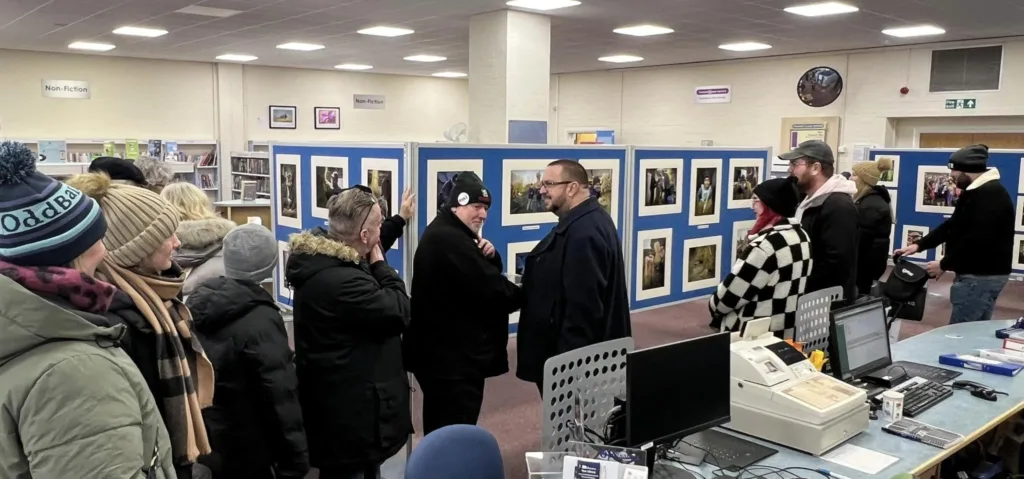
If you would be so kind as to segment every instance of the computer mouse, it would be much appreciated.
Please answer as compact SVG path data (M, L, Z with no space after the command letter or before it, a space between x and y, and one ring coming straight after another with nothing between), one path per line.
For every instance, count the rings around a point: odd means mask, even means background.
M995 390L991 389L971 389L970 392L972 396L984 399L990 401L997 401L997 395Z

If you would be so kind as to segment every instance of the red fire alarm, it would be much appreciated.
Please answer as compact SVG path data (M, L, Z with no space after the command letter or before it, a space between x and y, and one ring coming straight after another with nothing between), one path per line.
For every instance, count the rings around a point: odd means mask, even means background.
M909 88L904 86L900 88L900 93L903 95L905 95L909 93Z

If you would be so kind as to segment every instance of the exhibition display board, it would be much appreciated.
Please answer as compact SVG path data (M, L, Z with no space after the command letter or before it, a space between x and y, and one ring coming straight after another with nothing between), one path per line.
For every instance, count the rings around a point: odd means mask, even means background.
M409 145L400 143L384 144L303 143L270 143L271 171L271 195L273 230L280 247L280 260L275 276L275 296L278 302L290 307L292 292L286 286L283 273L288 257L288 239L291 234L327 225L327 200L338 191L359 184L369 186L379 201L387 217L398 213L408 171ZM386 254L387 262L405 278L407 238L403 235Z
M764 180L772 156L770 148L662 148L634 147L630 159L633 172L630 242L630 264L631 306L633 310L662 306L711 294L730 271L755 222L751 202L754 187Z
M895 219L891 236L892 250L904 247L937 227L952 214L960 193L953 185L948 164L953 149L872 149L868 155L872 162L884 157L891 159L894 165L890 174L884 174L880 185L889 188ZM1016 208L1013 259L1013 269L1015 273L1024 273L1024 182L1024 151L1010 150L991 150L988 162L989 167L999 170L1001 182L1013 199ZM944 254L945 245L910 256L909 260L928 261L940 259Z

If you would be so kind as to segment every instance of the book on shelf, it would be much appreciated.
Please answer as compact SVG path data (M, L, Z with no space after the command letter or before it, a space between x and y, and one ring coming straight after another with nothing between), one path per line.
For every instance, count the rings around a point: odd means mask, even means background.
M251 201L256 199L257 195L257 181L242 181L241 184L242 199L247 201Z
M139 145L139 141L135 139L126 139L126 149L125 158L133 161L139 158L140 154Z
M201 189L209 190L217 188L216 174L199 174L197 179L198 185Z
M270 175L270 163L269 158L259 158L233 157L231 159L233 174L248 175Z

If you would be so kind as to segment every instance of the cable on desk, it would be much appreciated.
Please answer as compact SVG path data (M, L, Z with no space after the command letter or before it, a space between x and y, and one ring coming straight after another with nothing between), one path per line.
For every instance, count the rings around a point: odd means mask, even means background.
M892 370L898 368L902 370L904 375L910 377L909 373L903 366L899 365L893 365L886 371L886 375L888 376Z

